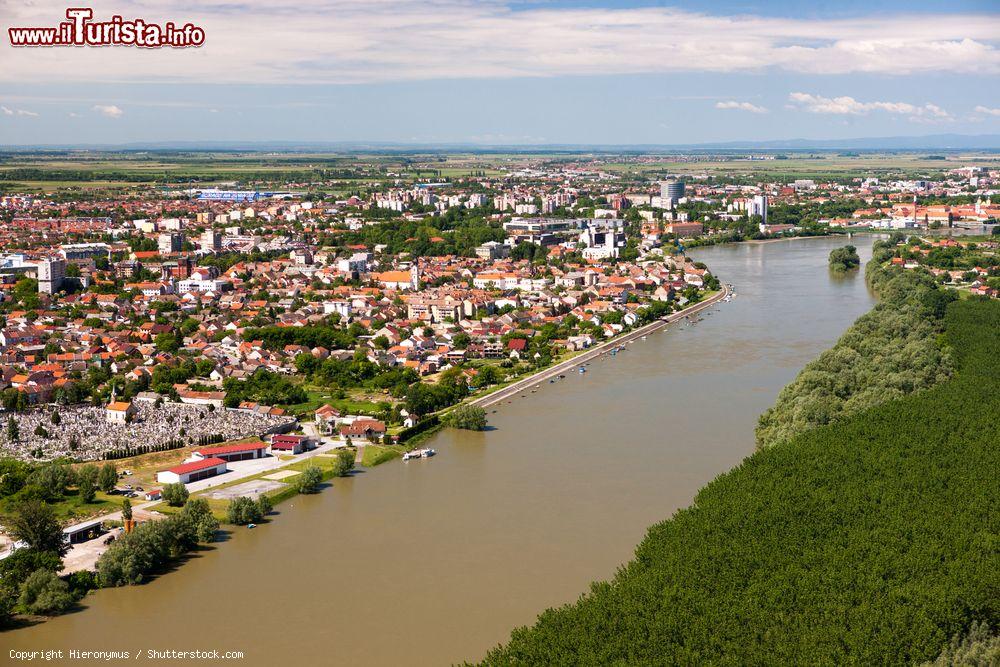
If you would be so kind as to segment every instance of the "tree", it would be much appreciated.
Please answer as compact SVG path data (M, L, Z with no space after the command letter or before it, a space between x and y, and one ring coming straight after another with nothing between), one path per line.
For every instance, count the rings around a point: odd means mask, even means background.
M60 499L64 494L71 481L70 469L64 465L56 463L46 463L33 472L29 478L28 482L40 490L45 500L52 501Z
M237 525L244 525L259 522L263 516L257 503L245 496L241 496L233 499L230 503L227 509L227 521L232 524Z
M175 352L181 347L181 342L178 336L173 332L165 332L157 335L154 339L154 343L157 349L162 352Z
M298 482L298 489L299 493L310 494L318 492L320 484L322 481L322 473L319 467L311 465L300 474Z
M98 468L92 464L86 464L80 468L78 475L78 486L80 497L85 503L89 503L93 501L96 495L97 483L99 472Z
M54 425L59 425L61 422L61 417L59 412L54 410L51 415L50 421Z
M6 625L13 618L14 604L17 598L17 590L13 588L5 582L0 581L0 627Z
M258 511L261 517L261 518L265 517L273 511L273 504L268 496L262 493L258 497L256 502Z
M355 454L347 449L340 449L334 462L333 470L336 477L345 477L353 470L355 463Z
M114 490L116 484L118 479L117 471L113 463L106 463L101 468L98 476L98 480L97 484L101 491L105 493L109 493Z
M213 540L219 529L219 523L213 514L207 500L199 497L186 502L181 512L182 516L194 526L195 534L198 541L203 542L209 542Z
M51 615L65 612L75 604L75 598L69 590L68 584L52 572L46 569L39 569L32 573L24 582L21 587L19 602L24 609L33 614Z
M469 430L482 431L486 429L487 425L486 413L484 409L478 406L466 405L461 405L448 412L442 419L443 423L454 428Z
M12 587L18 587L34 572L40 569L45 569L52 572L57 572L63 568L63 564L59 555L50 551L40 551L22 548L16 550L4 559L0 559L0 580Z
M131 502L127 497L122 500L122 516L125 521L131 521L133 516Z
M178 507L184 506L189 497L189 492L183 483L170 483L163 486L161 493L163 500L167 502L169 506Z
M832 250L829 256L829 269L839 272L843 272L860 267L860 258L854 245L848 245L843 247Z
M12 414L8 419L7 426L7 435L10 442L19 442L20 438L20 433L18 423Z
M63 531L51 507L38 499L27 499L18 504L8 527L10 533L14 539L27 543L28 548L42 552L52 552L61 556L66 552L67 548L63 538Z

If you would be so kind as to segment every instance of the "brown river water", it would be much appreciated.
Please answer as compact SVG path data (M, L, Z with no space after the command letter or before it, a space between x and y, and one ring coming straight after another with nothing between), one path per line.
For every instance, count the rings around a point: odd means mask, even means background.
M478 658L546 608L575 600L593 580L608 579L629 558L648 527L690 503L699 488L752 453L755 420L804 364L831 345L850 323L874 304L860 272L844 277L827 272L827 254L845 239L807 239L696 249L690 253L736 289L736 299L711 307L702 322L672 326L634 342L622 353L593 360L585 374L573 373L489 410L491 432L443 431L429 442L439 455L405 464L397 460L334 483L318 495L288 500L271 522L254 530L239 529L227 539L144 586L99 591L86 597L84 610L0 635L4 660L9 649L143 652L132 664L163 662L146 656L146 649L242 651L245 665L445 665ZM871 237L854 237L864 262L870 255Z

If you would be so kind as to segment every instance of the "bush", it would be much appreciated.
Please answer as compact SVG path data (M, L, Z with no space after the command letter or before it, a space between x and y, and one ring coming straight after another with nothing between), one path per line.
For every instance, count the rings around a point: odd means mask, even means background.
M161 491L162 498L169 506L178 507L183 506L189 497L189 492L184 484L180 483L169 483L164 485Z
M250 498L241 496L233 499L230 503L227 509L227 521L232 524L237 525L245 525L261 521L263 516L260 506Z
M299 493L310 494L318 492L322 479L322 474L321 469L314 465L310 465L299 475L298 484L298 489Z
M486 411L482 407L467 405L462 405L455 408L442 417L442 422L446 425L454 428L477 431L484 431L487 427Z
M33 614L52 615L64 612L71 608L77 601L70 591L68 584L48 569L39 569L30 575L21 586L19 601L20 606L28 612Z

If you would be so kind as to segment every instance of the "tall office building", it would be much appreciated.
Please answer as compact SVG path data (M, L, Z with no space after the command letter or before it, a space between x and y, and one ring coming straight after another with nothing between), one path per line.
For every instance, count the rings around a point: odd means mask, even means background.
M183 244L183 234L176 232L167 232L159 235L158 240L158 252L163 255L181 252Z
M216 252L222 249L222 235L221 231L210 228L205 230L201 237L201 250L208 252Z
M757 195L747 201L747 210L748 216L752 216L757 215L761 216L763 224L767 224L768 212L768 199L766 195Z
M40 293L53 294L60 290L65 276L67 261L59 257L47 257L39 260L37 273L38 287Z
M684 195L685 185L682 180L674 179L670 179L661 183L661 199L665 205L671 207L675 206Z

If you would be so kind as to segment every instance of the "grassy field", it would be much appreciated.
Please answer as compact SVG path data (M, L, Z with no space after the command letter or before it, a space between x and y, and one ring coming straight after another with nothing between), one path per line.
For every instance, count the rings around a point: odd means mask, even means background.
M393 447L381 445L367 444L364 448L361 465L365 467L373 467L402 456L402 450L398 447Z
M657 178L667 174L711 174L741 177L756 175L777 179L809 178L822 179L859 175L911 175L935 173L975 162L1000 159L998 155L969 151L949 153L936 151L869 153L840 153L835 151L787 152L784 159L760 160L739 159L739 151L709 155L620 156L614 154L564 151L534 152L528 149L523 153L444 153L402 150L367 153L232 152L162 151L108 152L96 151L52 151L0 153L0 189L11 190L11 186L32 191L85 190L124 188L149 188L155 184L176 187L198 185L239 184L245 187L282 187L290 182L299 184L298 190L320 189L337 194L382 185L400 177L413 181L464 177L481 174L494 178L526 165L552 168L570 164L637 178ZM945 159L928 159L937 153Z
M122 496L114 495L114 496L98 491L93 502L85 503L76 489L68 490L62 500L50 504L55 513L57 519L64 524L71 524L86 520L86 519L116 511L121 508ZM11 509L6 502L10 499L5 499L0 505L0 516L9 515Z
M325 404L329 404L341 412L348 414L376 414L382 410L375 401L365 399L374 398L369 396L362 396L343 398L335 398L330 394L320 389L310 387L306 392L308 398L306 402L282 406L291 414L300 415L314 412L318 408ZM390 397L385 396L384 401L389 402L394 402Z

